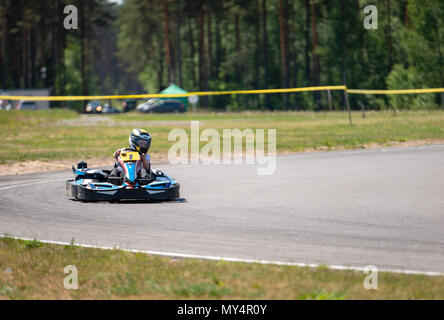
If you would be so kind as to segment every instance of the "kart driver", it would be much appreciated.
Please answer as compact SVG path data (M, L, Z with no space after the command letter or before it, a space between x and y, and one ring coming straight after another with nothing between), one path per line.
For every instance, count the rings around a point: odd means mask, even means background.
M149 176L150 173L150 157L148 153L147 153L150 147L151 143L151 137L147 131L142 129L133 129L129 135L129 139L130 149L133 149L139 152L142 163L143 163L143 168ZM121 168L117 166L111 172L110 176L121 176ZM116 161L123 149L118 149L113 155Z

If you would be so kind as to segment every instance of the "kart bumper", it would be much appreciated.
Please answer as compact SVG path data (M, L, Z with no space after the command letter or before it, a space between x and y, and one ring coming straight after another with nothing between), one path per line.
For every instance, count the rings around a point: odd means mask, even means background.
M133 188L129 188L124 186L119 187L109 190L94 189L84 185L76 184L74 179L66 180L66 191L68 196L71 196L79 200L88 201L105 201L128 200L170 200L180 198L180 185L177 183L171 184L169 188L152 188L145 186L141 186Z

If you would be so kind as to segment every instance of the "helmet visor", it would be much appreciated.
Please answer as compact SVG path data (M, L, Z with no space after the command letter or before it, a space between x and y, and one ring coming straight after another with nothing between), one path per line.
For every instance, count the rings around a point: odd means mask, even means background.
M137 140L136 141L137 146L141 147L139 148L147 149L149 146L149 142L147 140L139 139Z

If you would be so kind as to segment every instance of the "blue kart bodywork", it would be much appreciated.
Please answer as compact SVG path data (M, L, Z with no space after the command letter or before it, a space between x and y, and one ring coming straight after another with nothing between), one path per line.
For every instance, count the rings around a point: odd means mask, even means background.
M141 179L137 178L136 170L133 165L128 165L126 168L130 177L122 179L122 183L117 184L110 176L111 170L101 170L82 168L75 169L73 166L74 178L66 180L66 189L67 195L79 200L88 201L107 201L130 200L172 200L180 197L179 189L180 185L172 178L157 170L152 171L150 179Z

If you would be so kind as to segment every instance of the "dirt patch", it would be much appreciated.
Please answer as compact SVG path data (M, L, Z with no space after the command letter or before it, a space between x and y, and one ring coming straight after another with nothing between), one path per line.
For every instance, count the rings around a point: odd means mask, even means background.
M390 148L405 147L409 147L431 145L439 145L444 144L444 140L438 139L421 139L423 140L401 141L392 141L381 144L382 143L374 143L359 145L352 149L379 149ZM343 146L330 146L332 147L324 146L320 146L316 148L310 148L302 150L301 152L315 152L334 151L351 150ZM292 152L285 152L281 154L292 154Z
M364 147L366 149L376 149L390 147L408 147L426 145L437 145L444 144L444 140L440 139L421 139L423 140L402 141L398 141L388 142L385 144L376 144L378 143L365 144Z
M28 161L9 164L4 164L0 165L0 175L14 175L30 173L36 172L55 171L60 171L67 170L71 169L72 165L76 165L79 160L77 159L69 159L65 160L41 161ZM114 160L110 157L103 157L101 158L97 158L85 160L89 167L100 167L109 168L114 165ZM151 154L152 162L153 164L160 163L166 163L168 160L167 155L159 154Z
M34 172L55 171L67 170L78 162L74 160L55 160L53 161L28 161L16 163L8 164L4 164L0 165L0 175L12 175L30 173ZM87 161L89 167L104 166L113 166L113 160L108 158L106 159L92 159Z

